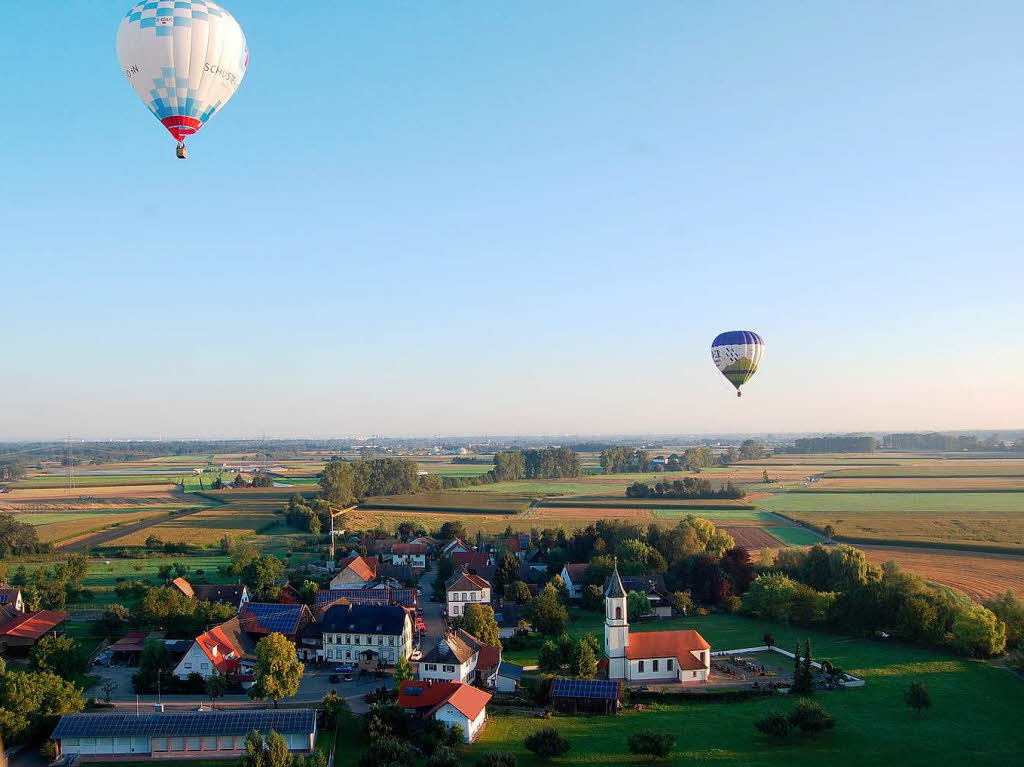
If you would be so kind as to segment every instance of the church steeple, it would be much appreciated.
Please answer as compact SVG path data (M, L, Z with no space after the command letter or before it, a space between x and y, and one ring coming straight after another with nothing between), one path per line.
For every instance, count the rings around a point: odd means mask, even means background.
M625 660L626 648L629 643L629 631L627 611L627 595L618 572L616 558L612 574L605 590L605 653L609 661L609 679L625 678Z

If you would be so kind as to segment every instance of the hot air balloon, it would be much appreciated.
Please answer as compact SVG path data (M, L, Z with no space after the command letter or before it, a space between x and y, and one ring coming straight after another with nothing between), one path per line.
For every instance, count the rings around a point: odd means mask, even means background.
M737 397L741 396L740 387L752 377L763 360L765 352L764 340L757 334L751 331L729 331L719 334L714 340L711 347L712 359L719 370L737 390Z
M232 97L242 81L248 66L248 48L242 29L229 12L210 0L147 0L132 7L122 20L117 34L116 49L122 70L138 96L177 141L177 157L186 159L185 138L195 133Z

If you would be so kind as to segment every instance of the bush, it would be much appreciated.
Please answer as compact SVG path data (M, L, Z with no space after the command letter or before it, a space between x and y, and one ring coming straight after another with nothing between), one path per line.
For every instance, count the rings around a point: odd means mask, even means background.
M518 767L518 760L513 754L506 752L494 752L482 755L476 762L475 767Z
M808 699L800 699L789 716L789 721L792 726L799 727L802 731L811 733L833 728L836 722L831 715L827 713L821 705Z
M548 760L562 755L569 751L571 747L569 741L559 734L555 728L544 728L528 736L524 741L525 747L542 759Z
M367 751L362 754L358 761L359 767L383 767L387 765L412 765L415 760L415 753L413 747L407 742L391 736L376 739Z
M631 753L639 755L646 755L658 758L667 758L675 746L677 741L676 736L666 733L660 733L650 730L645 730L633 734L628 739L628 748Z
M441 746L435 750L433 754L425 761L426 767L460 767L460 761L457 754L452 748L445 746Z
M786 716L779 712L771 712L763 718L755 721L754 725L757 730L767 735L775 737L784 737L790 734L792 727L790 721Z
M912 707L920 714L922 710L931 706L931 702L930 695L922 682L915 682L910 684L904 693L904 699L908 706Z

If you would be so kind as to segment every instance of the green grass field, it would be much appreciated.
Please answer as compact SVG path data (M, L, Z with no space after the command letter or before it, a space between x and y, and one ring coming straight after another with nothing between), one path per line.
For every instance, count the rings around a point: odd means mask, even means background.
M123 486L164 484L177 484L186 474L182 472L162 474L144 474L91 475L85 474L75 475L75 488ZM66 487L67 483L66 477L62 475L41 475L17 481L11 484L12 489L33 488L37 489Z
M778 518L764 512L754 510L709 508L695 506L690 508L660 508L652 510L657 519L674 520L680 520L692 514L707 519L716 524L741 521L766 523L777 522Z
M866 688L817 694L813 697L836 717L837 727L814 738L799 734L777 742L761 735L752 727L755 720L771 710L788 711L794 703L789 697L737 703L708 703L652 704L642 711L631 710L614 717L590 716L556 716L549 721L530 716L492 715L484 732L467 753L474 758L487 751L511 751L524 767L541 764L522 745L523 737L540 727L553 726L569 739L573 747L557 764L640 764L648 761L628 754L626 740L631 733L648 728L677 735L678 747L666 764L835 766L982 764L1014 763L1024 747L1024 731L1018 724L1019 712L1024 709L1024 683L994 665L915 648L830 635L728 615L713 615L708 617L642 624L632 630L660 629L676 625L699 630L716 650L761 645L764 632L772 632L778 645L788 649L799 639L810 638L817 660L825 658L868 681ZM919 717L903 703L902 692L911 681L923 681L931 695L934 706ZM574 624L574 633L582 626L597 634L602 616L594 614Z
M841 511L845 512L868 511L904 512L937 511L1024 512L1024 493L1004 492L995 493L975 492L924 493L904 492L894 493L876 492L795 492L779 494L756 501L759 507L774 511L788 512L815 511Z
M811 545L820 542L820 537L811 531L806 529L792 526L772 526L764 528L766 531L788 546L798 546Z

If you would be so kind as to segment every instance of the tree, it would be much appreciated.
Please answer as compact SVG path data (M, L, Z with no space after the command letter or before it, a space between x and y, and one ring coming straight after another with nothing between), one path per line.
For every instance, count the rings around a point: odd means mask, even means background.
M457 753L454 749L448 746L439 746L427 759L425 763L426 767L458 767L461 763Z
M627 615L638 618L652 613L649 601L645 594L635 591L629 591L627 597Z
M281 633L272 633L261 639L256 646L255 682L249 691L249 696L255 700L273 700L276 709L280 699L296 695L305 668L297 659L294 645Z
M600 587L593 584L583 587L581 604L584 609L598 612L604 610L604 594Z
M158 574L165 587L171 578L173 571L171 564L161 564L158 569Z
M499 646L499 628L495 620L493 608L488 605L478 604L470 604L465 607L463 619L463 628L484 644L492 646Z
M25 741L38 739L50 733L61 715L80 712L85 707L81 688L48 671L16 673L12 672L0 673L0 736L6 746L16 745Z
M789 735L792 729L792 725L787 717L783 714L774 710L762 718L755 721L754 725L757 730L767 735L774 737L784 737Z
M32 649L29 655L30 667L35 670L42 671L49 671L66 680L73 680L85 673L88 668L88 657L80 643L69 636L60 636L50 635L42 638Z
M764 447L759 443L749 438L741 443L739 452L741 460L756 460L764 457Z
M692 597L688 592L680 591L676 591L673 595L673 608L676 612L685 616L692 610L694 605Z
M586 641L579 641L574 649L570 672L571 676L583 679L589 679L593 678L597 671L597 659L592 644Z
M528 602L526 611L534 629L540 633L551 636L561 635L565 630L568 624L568 611L559 598L555 589L549 582L537 597Z
M808 699L799 699L789 717L789 721L792 726L800 728L803 732L812 733L834 728L835 721L831 715L827 713L821 705Z
M1024 645L1024 601L1017 599L1011 589L1003 593L995 595L984 602L983 606L989 610L1006 625L1006 648L1015 649Z
M659 733L652 730L643 730L628 737L628 749L633 754L658 758L667 758L675 747L677 740L676 736L669 733Z
M830 540L834 539L836 534L836 529L832 524L828 524L824 526L823 531L826 538Z
M240 767L290 767L293 760L286 741L281 735L272 730L268 732L265 739L257 730L253 730L246 738L245 745L245 752L240 758L239 763Z
M360 757L358 761L358 767L400 767L414 764L416 760L416 755L412 746L408 741L391 736L386 736L371 740L371 745Z
M107 606L104 611L100 619L100 623L109 634L117 633L130 619L130 613L127 607L120 604L115 603Z
M219 673L213 673L205 680L205 692L211 701L211 707L215 708L217 699L224 696L227 690L228 684L226 677Z
M112 679L106 679L100 686L100 688L104 694L104 699L107 704L111 704L112 697L118 686L118 683Z
M531 597L530 591L526 583L517 580L506 587L505 594L506 598L511 600L520 605L525 604Z
M904 693L904 700L908 706L912 708L920 715L923 710L931 707L931 698L924 684L920 682L912 682L906 689Z
M162 640L150 639L145 642L140 658L138 670L132 677L133 690L137 693L147 693L155 688L161 675L170 671L171 662L169 653L166 645Z
M393 675L396 688L400 688L402 683L413 679L414 675L410 660L405 656L400 657L395 666Z
M499 559L495 573L495 581L494 586L499 596L505 596L509 585L519 581L519 574L520 564L515 555L508 551L504 551Z
M570 742L555 729L550 727L541 729L528 736L524 741L524 746L542 760L549 760L562 755L569 751L571 747Z
M766 646L771 649L775 644L774 636L769 632L765 632L767 633L763 634L762 640Z

